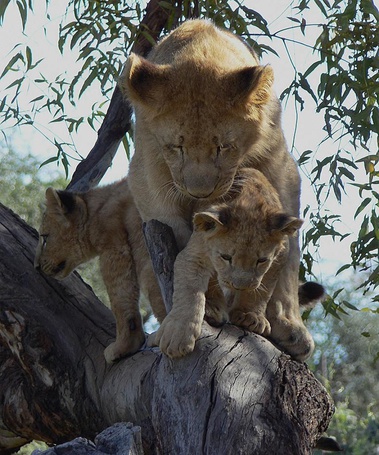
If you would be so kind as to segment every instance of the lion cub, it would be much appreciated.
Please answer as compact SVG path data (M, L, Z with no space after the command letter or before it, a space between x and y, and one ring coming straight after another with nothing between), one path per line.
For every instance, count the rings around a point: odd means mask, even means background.
M175 263L173 307L156 334L155 341L163 352L172 357L179 357L191 352L200 333L205 310L205 296L210 278L216 273L219 285L223 292L231 323L251 331L268 336L271 332L271 321L267 319L266 310L275 287L281 268L285 267L289 246L288 237L293 236L302 225L302 220L284 213L276 191L260 171L252 169L243 169L237 176L228 200L222 203L209 205L196 213L193 218L194 230L186 249L179 254ZM298 346L289 353L296 357Z
M62 279L69 275L77 266L97 256L100 258L101 273L110 299L111 307L116 320L116 340L105 349L104 354L108 364L125 355L135 353L141 346L145 339L138 302L140 291L149 299L155 316L161 322L165 316L166 312L157 281L153 272L150 259L144 242L141 219L135 205L125 178L119 182L90 190L85 193L75 193L48 188L46 192L46 207L40 228L40 236L35 258L35 266L44 273L57 279Z

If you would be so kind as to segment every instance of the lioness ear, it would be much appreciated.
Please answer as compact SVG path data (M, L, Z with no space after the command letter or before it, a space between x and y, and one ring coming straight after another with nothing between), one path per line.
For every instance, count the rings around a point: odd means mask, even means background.
M164 87L167 81L168 66L155 64L141 57L133 53L129 56L119 81L119 85L124 95L132 102L145 104L151 107L151 103L156 104L163 101L165 92Z
M279 232L285 235L293 236L302 225L303 224L303 220L297 218L283 213L279 213L272 216L270 220L270 227L273 232Z
M57 191L49 186L46 191L46 201L47 207L54 210L58 213L60 213L64 215L69 214L73 212L76 206L76 201L75 196L73 193L66 191L60 191L62 190Z
M232 104L237 107L241 105L248 108L252 105L261 105L267 103L271 96L271 91L274 79L274 74L271 66L255 66L244 68L228 76L228 81L229 91L232 95Z
M195 214L193 219L194 231L204 231L202 232L214 231L219 228L223 226L223 224L219 218L219 213L215 212L201 212Z

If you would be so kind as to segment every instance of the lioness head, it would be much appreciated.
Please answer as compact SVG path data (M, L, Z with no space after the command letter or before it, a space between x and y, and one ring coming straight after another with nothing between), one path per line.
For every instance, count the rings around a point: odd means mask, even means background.
M82 233L87 211L84 201L79 197L67 191L57 191L49 187L46 191L46 209L43 215L39 233L39 241L35 257L34 265L44 273L57 279L62 279L69 275L76 267L88 259L84 253Z
M230 71L203 61L186 61L176 64L156 64L132 53L127 63L120 82L120 87L135 107L137 123L136 135L148 137L149 143L141 146L145 149L153 147L159 159L164 161L168 167L175 186L180 193L192 198L212 200L224 194L229 190L237 169L261 134L262 111L270 99L273 80L273 72L271 68L257 65L242 67ZM255 156L259 160L259 150Z
M281 213L275 213L262 220L258 219L253 223L247 219L243 220L227 206L215 206L211 211L196 213L194 217L194 230L205 236L207 246L210 259L217 273L220 286L234 291L238 290L257 289L261 284L263 277L270 268L284 247L284 239L290 235L294 235L303 223L300 219Z

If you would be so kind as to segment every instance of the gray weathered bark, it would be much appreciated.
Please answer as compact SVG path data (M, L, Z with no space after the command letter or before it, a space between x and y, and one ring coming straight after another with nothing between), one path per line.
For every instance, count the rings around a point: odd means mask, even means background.
M180 360L170 360L156 348L148 348L111 366L104 363L103 350L113 339L115 331L113 318L109 310L102 305L76 273L61 283L37 273L32 266L37 237L35 232L7 209L0 207L0 287L1 304L0 317L0 453L6 453L32 439L44 440L50 443L63 443L79 436L92 439L100 432L116 422L130 422L141 427L144 454L206 454L210 455L247 454L309 454L316 441L325 430L333 412L333 405L329 396L305 365L294 361L279 351L266 339L229 325L215 329L204 323L202 335L192 354Z

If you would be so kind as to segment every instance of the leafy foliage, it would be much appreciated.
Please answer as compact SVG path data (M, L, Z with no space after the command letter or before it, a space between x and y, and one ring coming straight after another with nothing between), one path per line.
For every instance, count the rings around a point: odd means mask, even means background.
M336 411L328 430L328 435L333 436L343 448L345 453L353 455L364 454L371 455L379 444L379 421L377 417L379 412L379 389L377 379L377 372L379 356L379 334L376 310L364 306L369 304L369 296L362 298L361 293L353 288L357 287L353 275L348 282L339 282L339 289L333 294L334 300L329 299L323 303L324 308L316 308L309 317L308 323L316 342L316 348L311 367L317 377L325 386L332 396L336 406ZM336 318L323 317L328 312L335 312ZM353 310L353 314L347 314L347 310ZM355 302L354 306L347 302Z

